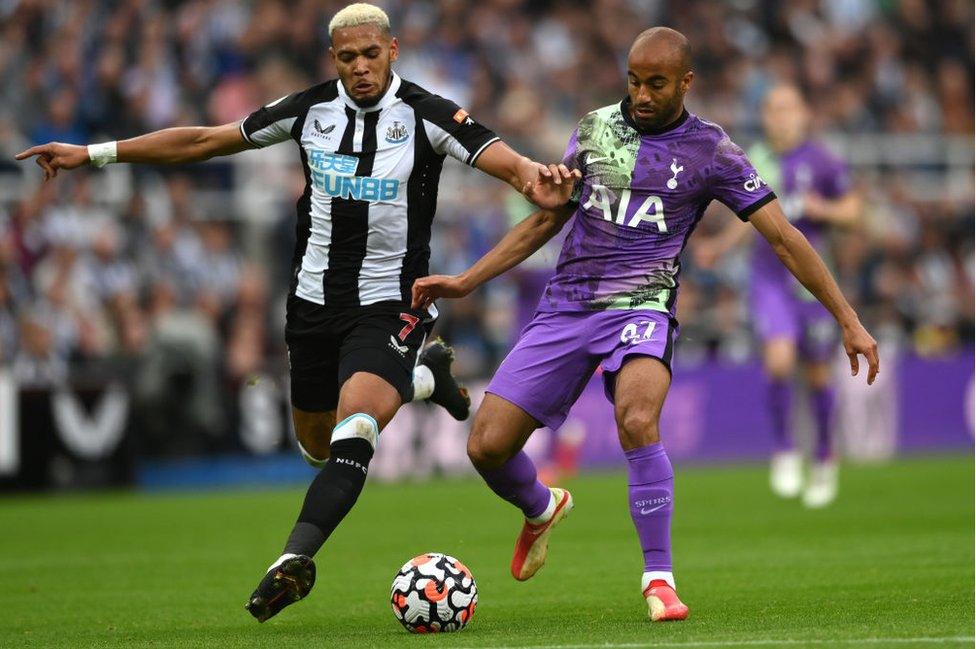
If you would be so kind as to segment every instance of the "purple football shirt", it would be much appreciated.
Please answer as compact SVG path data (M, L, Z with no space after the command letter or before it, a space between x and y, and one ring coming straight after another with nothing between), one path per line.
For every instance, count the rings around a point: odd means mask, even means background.
M674 123L655 132L640 131L628 112L629 99L586 114L572 135L563 161L584 173L578 191L579 204L553 276L540 300L539 311L581 311L615 309L651 309L674 315L680 269L679 256L710 201L719 200L743 219L776 197L742 151L719 126L686 112Z
M765 180L777 188L781 205L788 220L801 231L822 256L826 256L825 243L827 225L810 219L803 214L803 198L809 194L815 194L827 199L836 199L851 190L851 178L846 164L821 145L808 141L783 154L777 155L764 144L757 144L750 149L749 156ZM810 300L815 299L792 276L769 246L757 242L753 249L752 268L754 278L766 282L774 282L787 287Z

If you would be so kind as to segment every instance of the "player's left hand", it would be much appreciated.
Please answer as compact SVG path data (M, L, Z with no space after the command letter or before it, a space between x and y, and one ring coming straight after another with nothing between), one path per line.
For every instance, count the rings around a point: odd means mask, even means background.
M529 161L536 169L536 174L529 174L529 178L524 184L521 191L524 196L539 207L545 209L553 209L561 207L567 203L572 196L575 184L582 176L581 172L576 169L571 170L564 164L554 164L544 165ZM519 177L526 178L525 174Z
M830 216L828 201L818 194L812 193L804 195L803 202L803 215L812 220L817 221L822 221L829 220Z
M863 355L869 363L869 368L867 378L868 385L872 385L879 371L879 360L877 343L858 320L854 325L843 327L843 344L850 361L852 376L857 376L859 372L859 363L858 354Z
M459 276L433 275L416 279L412 288L412 309L424 309L430 306L438 297L453 298L464 297L471 291Z

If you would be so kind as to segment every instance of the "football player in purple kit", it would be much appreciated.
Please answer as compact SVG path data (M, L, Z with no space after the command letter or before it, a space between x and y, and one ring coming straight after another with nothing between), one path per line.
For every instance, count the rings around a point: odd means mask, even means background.
M788 269L825 305L841 325L853 375L858 371L858 353L869 359L868 383L878 372L877 346L841 293L821 259L800 232L787 221L775 196L742 152L719 127L685 111L683 100L693 81L689 43L682 34L659 26L638 35L628 56L628 95L623 101L586 114L571 137L563 163L551 170L568 184L578 169L583 174L574 198L561 209L538 211L510 231L493 249L461 275L424 277L414 282L413 304L426 305L438 297L460 297L524 260L575 216L555 272L545 291L536 314L494 376L476 416L468 445L469 458L492 490L522 510L526 519L517 541L510 571L517 580L528 580L543 566L552 529L573 507L572 497L567 490L543 486L522 446L537 427L558 428L597 367L602 365L606 395L612 401L619 438L627 459L629 506L644 558L642 590L652 621L685 620L689 610L677 597L672 569L670 527L674 504L673 469L660 439L659 417L671 380L670 366L678 330L674 316L682 249L708 204L716 198L758 229Z
M833 501L837 494L838 470L833 454L831 434L834 397L831 368L838 333L832 318L815 297L790 275L767 246L757 245L752 249L750 302L758 337L762 343L764 368L769 380L767 401L775 439L770 465L770 484L774 493L785 498L801 496L806 507L823 507ZM809 110L798 88L783 83L772 88L765 96L761 115L765 139L749 149L749 157L763 178L779 190L779 200L788 219L826 257L826 232L831 227L856 225L861 213L861 198L852 188L847 166L822 146L808 139ZM802 360L810 394L816 437L809 476L804 485L802 456L796 447L791 428L793 382L798 358ZM739 244L750 234L750 229L732 224L697 248L696 259L706 266Z

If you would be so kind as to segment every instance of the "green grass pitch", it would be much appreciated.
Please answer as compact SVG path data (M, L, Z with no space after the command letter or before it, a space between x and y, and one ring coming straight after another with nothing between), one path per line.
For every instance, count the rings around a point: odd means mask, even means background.
M590 475L567 483L576 497L576 511L554 532L548 564L530 583L516 583L508 574L509 555L521 521L516 512L474 479L402 485L369 484L355 509L318 556L318 583L309 597L260 626L242 608L263 570L276 556L300 504L303 490L165 495L123 494L0 498L0 647L463 647L745 647L974 646L973 463L970 457L907 459L884 467L844 467L840 500L826 511L806 512L798 503L777 501L767 490L765 467L678 468L674 541L678 586L692 614L686 623L651 624L639 592L640 556L626 506L625 475L618 473ZM454 554L470 566L480 587L479 606L469 627L461 633L411 637L394 620L387 598L393 574L405 560L427 550Z

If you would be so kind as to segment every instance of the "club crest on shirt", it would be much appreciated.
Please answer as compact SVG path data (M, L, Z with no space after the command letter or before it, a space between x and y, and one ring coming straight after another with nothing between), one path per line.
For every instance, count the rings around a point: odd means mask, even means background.
M677 188L678 184L677 175L685 169L683 165L678 165L676 158L674 158L670 166L670 169L673 175L667 182L666 185L668 188L673 190Z
M402 143L408 139L409 135L406 126L398 121L394 121L392 125L387 130L385 138L387 142L394 144Z

